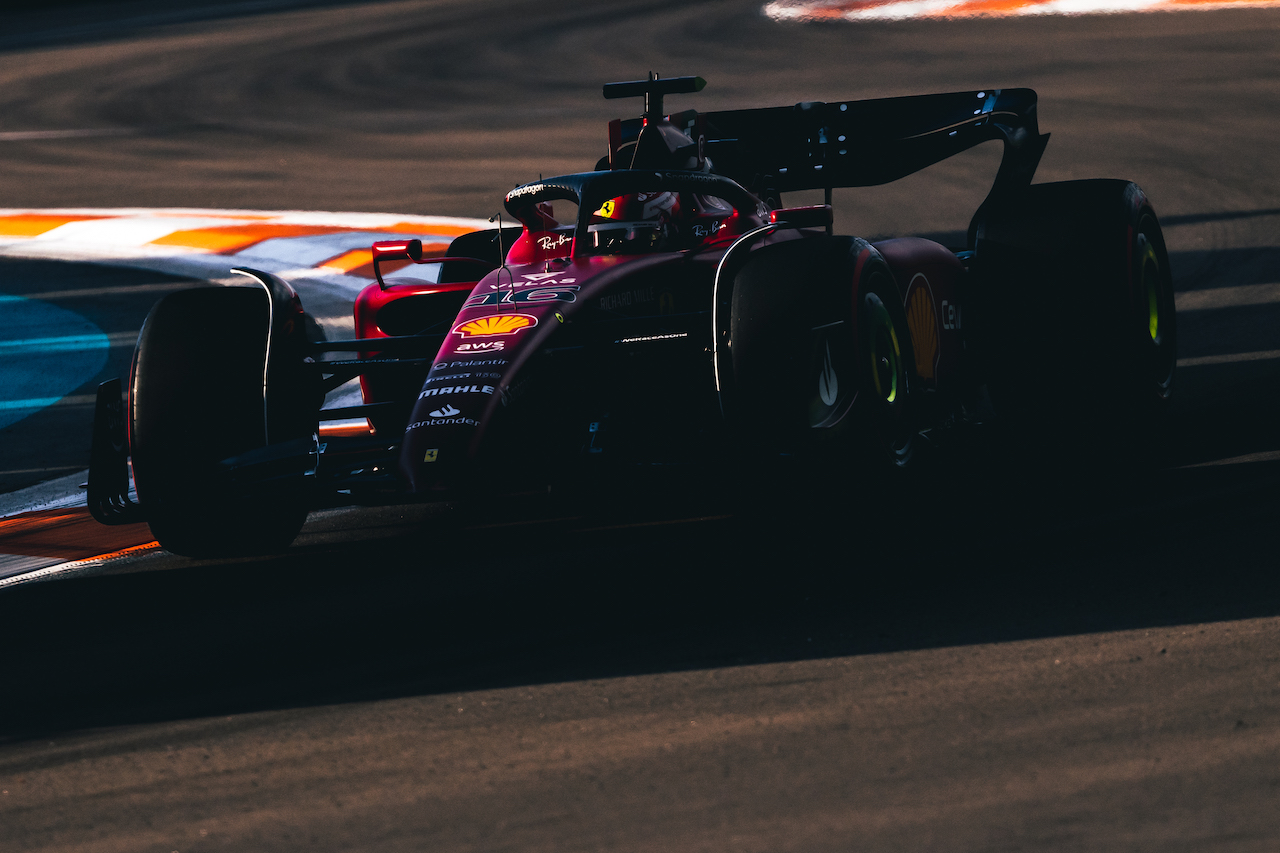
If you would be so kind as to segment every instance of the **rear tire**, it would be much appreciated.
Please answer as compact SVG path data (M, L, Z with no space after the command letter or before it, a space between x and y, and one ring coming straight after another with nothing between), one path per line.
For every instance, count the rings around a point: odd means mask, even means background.
M758 252L736 276L733 303L732 352L735 381L735 411L743 423L767 430L815 464L850 463L872 468L906 468L916 457L918 435L912 425L910 396L915 374L912 345L900 294L887 263L869 243L855 237L804 239L772 246Z
M1017 427L1050 434L1079 450L1114 457L1149 457L1161 444L1160 430L1172 390L1176 361L1176 318L1167 250L1156 215L1140 188L1126 181L1096 180L1034 185L1018 198L985 214L975 229L975 331L996 412Z
M249 490L229 482L218 462L266 444L263 385L268 327L268 299L260 288L226 287L180 291L167 296L154 307L146 319L135 351L130 393L131 443L136 486L151 530L163 547L180 555L203 558L269 553L288 546L306 519L307 505L296 484ZM272 443L305 436L314 423L295 377L277 376L273 365L302 357L289 351L289 339L278 336L272 356L273 366Z

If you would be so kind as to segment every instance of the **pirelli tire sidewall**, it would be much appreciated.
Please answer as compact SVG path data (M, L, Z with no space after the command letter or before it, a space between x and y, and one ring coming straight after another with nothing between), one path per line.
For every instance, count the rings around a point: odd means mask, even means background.
M1090 448L1129 443L1125 430L1157 430L1171 397L1176 361L1177 334L1172 283L1166 246L1155 212L1140 187L1128 181L1092 180L1033 185L1023 194L984 213L976 228L971 342L981 361L997 413L1018 424L1069 434Z
M908 468L917 458L920 443L914 411L913 389L918 386L913 343L909 331L902 292L890 268L878 251L866 241L854 238L842 269L831 270L844 285L844 293L852 295L852 373L856 383L849 411L827 427L812 429L813 440L829 444L835 443L862 466Z
M303 496L288 488L238 486L230 482L217 464L223 459L265 445L263 380L269 312L265 291L254 286L187 289L168 295L155 305L143 325L135 353L130 385L130 442L136 488L153 534L165 549L194 558L270 552L288 545L307 516ZM276 384L284 393L271 401L280 434L272 440L292 438L306 430L309 420L294 410L307 405L288 371L280 371Z
M888 265L870 243L854 237L810 237L761 247L735 275L730 333L733 373L732 406L727 413L747 447L795 452L818 464L850 462L882 468L909 465L916 447L911 417L911 389L916 380L912 348L900 293Z

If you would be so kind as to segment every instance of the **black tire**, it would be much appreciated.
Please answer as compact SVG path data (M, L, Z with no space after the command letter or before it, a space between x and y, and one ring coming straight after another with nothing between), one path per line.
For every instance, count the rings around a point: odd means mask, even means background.
M915 378L913 351L901 297L888 265L871 245L857 237L812 238L768 247L756 252L734 279L731 335L734 384L734 414L748 436L757 442L781 438L780 445L819 463L849 462L876 467L907 467L915 459L918 435L912 423L910 394Z
M1105 448L1120 456L1145 455L1158 443L1155 437L1170 400L1176 363L1176 318L1168 255L1156 214L1140 188L1123 180L1091 180L1034 185L1019 197L986 213L975 228L974 334L997 412L1018 425L1067 437L1079 449L1093 451Z
M266 445L265 411L269 411L273 443L306 436L315 428L314 401L303 390L301 353L290 352L291 344L303 335L302 324L288 323L289 335L277 334L272 355L273 370L268 387L276 389L264 409L263 387L269 305L265 291L252 286L182 290L164 297L147 316L135 351L131 382L131 444L134 474L140 501L152 531L163 547L177 554L200 558L270 553L288 546L305 520L308 505L296 485L253 489L237 488L219 471L220 460Z

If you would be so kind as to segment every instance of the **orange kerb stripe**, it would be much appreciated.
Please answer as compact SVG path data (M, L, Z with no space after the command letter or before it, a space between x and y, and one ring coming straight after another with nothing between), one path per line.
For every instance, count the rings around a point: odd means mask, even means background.
M268 239L276 238L323 235L357 230L343 227L291 225L275 223L254 223L250 224L177 231L152 241L151 245L173 246L200 249L215 253L231 254Z
M950 16L989 15L998 15L1013 12L1026 7L1041 6L1043 2L1026 2L1026 0L969 0L969 2L956 3L957 5L946 10L945 15Z
M325 261L317 266L344 273L356 268L366 265L371 265L372 254L370 249L355 249Z
M152 245L173 246L200 249L215 253L232 254L268 239L288 237L314 236L359 231L417 234L427 233L456 236L469 232L474 229L457 226L437 226L403 222L392 225L367 228L336 226L317 226L264 222L177 231L152 241Z
M937 18L1010 15L1048 5L1052 0L957 0L943 8L924 11L905 17ZM798 4L803 19L813 20L842 19L848 15L879 8L905 5L903 0L847 0L839 3L815 2L811 4ZM1237 6L1280 6L1280 0L1159 0L1139 9L1117 7L1116 12L1154 11L1196 7L1217 8ZM1101 7L1095 11L1107 11Z
M108 553L99 555L81 560L74 561L72 565L81 563L103 561L125 556L132 553L147 550L156 549L161 547L157 540L149 542Z
M93 520L86 506L72 509L35 511L0 520L0 553L15 554L69 560L82 560L132 547L153 540L146 523L107 527Z
M372 256L371 249L362 248L349 251L338 256L322 262L319 266L339 271L345 273L367 266L369 270L368 277L372 277ZM423 250L423 256L432 257L442 256L448 249L449 243L424 243ZM392 264L400 264L396 268L403 266L407 263L392 262L384 264L384 269L393 269Z
M0 217L0 236L21 237L31 237L38 236L67 223L108 218L111 217L81 215L77 216L46 214L30 214L14 216Z
M83 512L54 511L50 512L25 514L0 520L0 536L12 536L32 531L44 529L64 521L81 517Z
M427 225L422 223L402 222L391 226L365 229L359 230L382 231L415 235L428 234L455 237L474 232L476 229L464 226L442 225Z

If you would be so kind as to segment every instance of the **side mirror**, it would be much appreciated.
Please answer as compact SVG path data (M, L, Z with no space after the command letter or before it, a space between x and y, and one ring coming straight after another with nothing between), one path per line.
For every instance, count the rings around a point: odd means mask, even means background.
M829 227L833 224L833 210L830 204L819 205L791 208L782 208L770 212L770 222L794 228Z
M420 264L422 260L423 247L420 239L381 241L372 243L372 259L375 276L382 290L386 287L380 271L380 263L401 260L407 260Z

